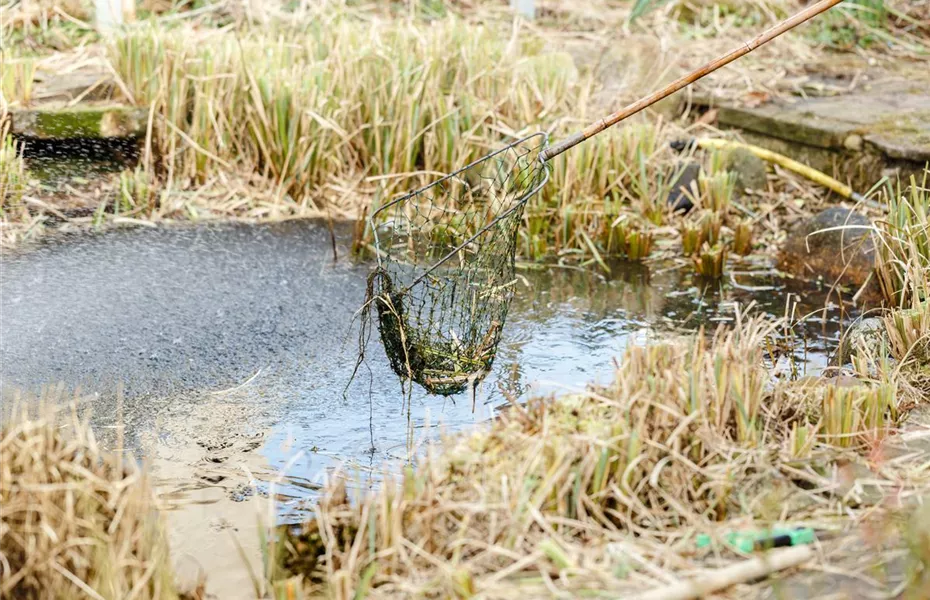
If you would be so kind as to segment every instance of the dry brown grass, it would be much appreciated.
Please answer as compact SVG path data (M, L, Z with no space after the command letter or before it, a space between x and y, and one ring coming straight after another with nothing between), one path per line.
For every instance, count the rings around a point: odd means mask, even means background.
M145 23L110 42L108 51L125 98L153 108L150 136L146 144L146 174L159 189L151 201L115 210L115 202L102 207L94 224L126 220L230 218L269 219L321 214L351 217L496 148L516 134L543 129L557 138L637 97L743 39L780 16L787 8L782 0L739 4L707 27L680 16L689 3L673 2L632 25L627 22L631 3L541 3L538 23L515 25L504 3L300 3L292 10L279 3L263 3L259 14L246 2L217 3L212 10L173 15L151 27ZM555 161L552 182L528 208L519 251L527 258L555 258L593 264L618 251L618 216L643 217L656 227L665 224L665 197L681 164L667 142L692 133L667 119L675 114L677 100L632 124L604 134ZM776 42L759 67L741 62L707 85L733 93L751 93L789 77L818 52L803 33L792 33ZM21 220L24 229L47 210L36 204ZM767 245L775 226L756 228L757 245ZM653 255L664 250L662 230L644 232L656 239ZM223 192L228 183L248 182L249 190ZM771 69L774 62L791 69ZM218 22L235 26L218 30ZM799 60L784 62L787 53Z
M177 599L165 536L147 476L130 457L102 449L87 424L74 413L43 411L37 416L21 408L6 417L0 435L0 597L12 599Z
M890 306L911 306L914 301L918 302L930 298L930 292L927 275L930 270L930 167L921 179L913 178L904 185L890 186L884 192L887 209L886 214L876 222L875 240L876 244L876 275L886 303Z
M671 576L700 571L702 559L693 553L694 533L783 519L810 522L851 508L822 475L825 466L842 457L847 461L885 439L901 419L907 393L883 377L849 389L824 382L773 384L764 350L778 323L745 317L731 330L720 330L710 341L704 336L630 348L618 365L613 383L581 394L533 401L504 411L484 429L450 438L395 480L363 500L351 502L340 479L330 485L312 520L285 535L275 551L281 557L273 576L280 598L315 592L342 599L354 596L495 597L602 590L636 595Z

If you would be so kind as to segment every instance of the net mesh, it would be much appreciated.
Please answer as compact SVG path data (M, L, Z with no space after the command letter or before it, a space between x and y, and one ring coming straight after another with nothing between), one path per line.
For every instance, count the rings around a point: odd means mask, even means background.
M548 179L548 167L538 159L547 142L545 134L537 134L518 141L475 162L458 171L381 207L371 219L378 265L369 277L363 324L369 321L368 310L375 309L381 339L393 371L403 380L416 382L431 394L450 395L463 391L486 375L494 359L514 291L514 262L518 228L526 202Z

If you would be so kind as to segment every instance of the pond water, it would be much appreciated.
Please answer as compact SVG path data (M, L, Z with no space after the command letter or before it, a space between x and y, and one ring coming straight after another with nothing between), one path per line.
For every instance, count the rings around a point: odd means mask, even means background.
M356 310L362 302L369 265L355 265L346 258L349 226L336 228L338 260L333 261L330 231L318 222L294 221L262 226L241 225L146 228L61 237L5 256L0 282L0 365L4 398L12 398L16 389L37 392L41 385L59 382L92 396L89 404L103 434L122 426L132 447L145 455L173 456L191 469L172 471L180 491L199 486L222 486L232 497L255 492L232 485L246 460L250 479L260 493L266 480L278 477L282 514L295 510L336 466L347 466L373 485L385 463L408 460L425 440L486 421L508 400L581 389L590 382L609 380L615 360L629 343L733 320L737 308L755 301L757 308L775 315L809 315L799 329L807 344L795 356L798 370L815 373L824 367L837 341L842 322L856 316L824 303L824 295L808 289L803 302L786 291L784 282L760 265L744 264L730 283L708 284L693 279L686 268L612 264L610 275L574 268L519 268L517 291L494 367L476 393L474 410L471 396L431 397L415 387L408 405L374 333L366 361L348 388L358 350Z
M807 342L796 349L794 364L799 373L815 373L826 365L843 323L856 316L824 303L824 294L809 289L795 297L763 264L742 264L732 280L712 286L692 279L686 267L612 264L611 275L569 268L519 268L517 290L493 370L477 391L474 410L468 393L452 398L429 397L416 387L408 404L375 335L368 346L367 361L347 390L357 355L357 310L363 301L369 265L355 265L346 258L350 226L336 227L337 260L333 260L330 230L318 222L295 221L266 225L186 226L111 230L105 233L61 236L3 255L0 283L0 410L43 395L63 402L76 393L104 446L145 458L167 510L169 541L180 580L191 582L208 572L208 592L221 599L254 598L249 573L261 572L261 524L304 518L325 479L341 468L349 472L353 494L379 484L385 469L396 469L441 432L483 426L500 406L538 394L560 393L611 378L613 363L630 343L732 321L738 307L753 302L770 314L808 315L795 331ZM783 358L777 368L787 373L789 362Z

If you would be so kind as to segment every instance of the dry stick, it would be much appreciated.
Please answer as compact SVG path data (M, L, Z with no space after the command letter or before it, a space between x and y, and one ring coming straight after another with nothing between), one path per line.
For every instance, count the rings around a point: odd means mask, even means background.
M764 32L752 40L675 81L664 88L592 124L559 143L543 151L540 155L541 160L545 162L623 120L639 112L724 66L742 57L775 38L833 7L844 0L822 0Z
M761 556L717 570L689 581L680 582L666 587L655 589L638 597L639 600L694 600L737 584L754 580L801 564L813 558L815 554L810 546L798 546L781 550L771 551Z

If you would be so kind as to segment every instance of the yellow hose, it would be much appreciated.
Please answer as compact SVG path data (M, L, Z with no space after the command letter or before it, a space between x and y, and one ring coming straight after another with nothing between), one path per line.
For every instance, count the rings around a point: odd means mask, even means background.
M833 191L844 198L879 208L878 203L867 201L862 195L855 192L852 188L829 176L809 166L782 155L757 146L723 139L702 138L695 140L696 145L703 149L715 149L719 150L740 148L748 151L763 160L781 166Z

